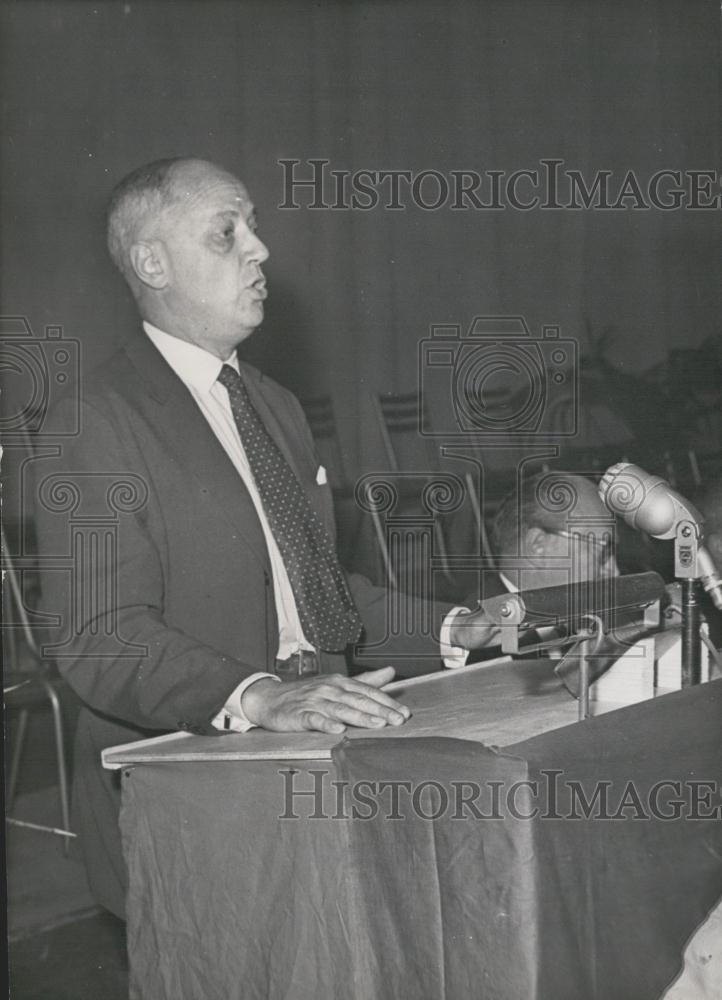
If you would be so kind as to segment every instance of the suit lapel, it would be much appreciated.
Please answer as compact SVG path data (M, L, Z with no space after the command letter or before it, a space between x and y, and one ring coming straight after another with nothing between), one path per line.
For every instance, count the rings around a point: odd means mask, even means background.
M126 346L126 353L141 379L145 392L136 393L138 404L145 409L155 431L161 434L197 489L216 505L244 541L266 571L271 567L262 527L252 500L240 475L210 427L189 391L168 365L149 339L142 335Z

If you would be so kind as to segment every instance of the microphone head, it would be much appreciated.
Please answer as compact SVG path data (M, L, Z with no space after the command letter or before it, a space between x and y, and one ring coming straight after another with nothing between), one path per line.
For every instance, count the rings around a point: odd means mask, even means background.
M669 492L670 488L662 478L647 473L632 463L618 463L609 468L600 481L599 488L599 496L611 512L622 517L631 526L645 531L654 536L666 533L674 522L675 506ZM667 488L659 490L660 486Z
M610 466L601 478L598 487L598 493L602 501L610 510L612 509L607 501L607 497L617 476L627 469L633 468L632 464L627 462L620 462ZM613 512L618 513L615 509Z
M657 538L673 538L678 521L683 519L690 520L698 524L702 524L702 518L692 505L679 494L662 478L648 473L637 466L629 463L618 463L607 470L599 484L599 496L611 512L622 517L633 528L643 531Z
M641 530L656 538L663 539L676 538L681 528L691 538L694 531L694 542L689 542L683 560L682 547L675 549L676 574L681 578L700 579L718 609L722 610L722 581L708 552L702 545L704 518L694 506L659 477L648 474L638 467L629 463L618 463L607 470L599 483L599 496L609 510L622 518L635 529ZM690 570L698 574L693 577Z

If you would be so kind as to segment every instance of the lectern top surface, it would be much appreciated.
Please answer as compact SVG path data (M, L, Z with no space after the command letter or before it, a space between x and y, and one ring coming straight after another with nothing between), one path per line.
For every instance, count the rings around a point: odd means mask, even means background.
M343 738L434 737L443 736L477 741L489 745L502 747L575 722L577 718L577 705L553 673L553 663L546 660L513 661L505 659L394 682L385 689L411 708L413 715L404 726L379 730L349 729L342 737L318 733L274 733L256 729L244 734L229 733L218 737L175 733L107 749L102 753L105 768L115 769L128 764L193 761L264 760L313 760L330 759L332 750Z

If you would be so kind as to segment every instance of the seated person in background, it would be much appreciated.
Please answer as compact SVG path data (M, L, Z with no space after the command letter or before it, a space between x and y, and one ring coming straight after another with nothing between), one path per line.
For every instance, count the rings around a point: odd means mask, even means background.
M565 585L619 575L615 554L615 519L599 498L596 485L584 476L562 471L536 474L524 483L521 492L514 490L503 502L494 520L491 542L500 580L505 589L513 592Z
M605 579L619 574L615 556L615 519L599 498L595 484L584 476L562 471L539 473L525 480L520 491L515 489L504 499L493 523L491 542L496 565L496 574L483 574L481 600L508 592L517 592ZM472 653L465 661L460 650L456 661L446 661L447 667L488 658L501 652L497 646ZM475 600L467 600L466 607L473 607Z

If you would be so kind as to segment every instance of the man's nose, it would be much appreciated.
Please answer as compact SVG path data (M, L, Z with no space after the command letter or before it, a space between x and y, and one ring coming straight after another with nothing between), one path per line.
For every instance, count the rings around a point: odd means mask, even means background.
M260 264L267 260L269 256L269 251L263 242L254 234L252 234L250 243L247 248L246 253L249 259Z

